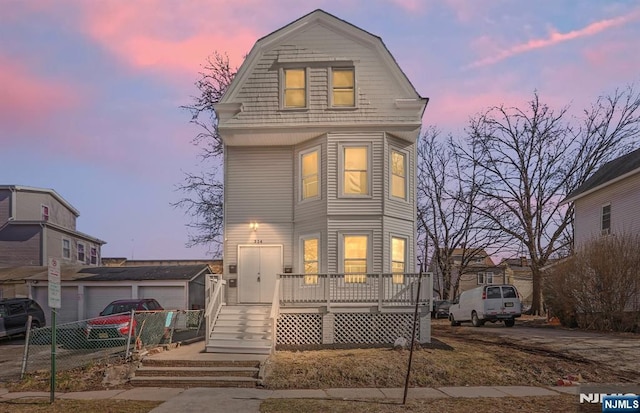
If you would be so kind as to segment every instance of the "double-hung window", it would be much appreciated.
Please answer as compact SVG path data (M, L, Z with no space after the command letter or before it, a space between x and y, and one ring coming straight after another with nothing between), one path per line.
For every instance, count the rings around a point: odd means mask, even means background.
M391 240L391 263L392 279L394 284L400 284L404 283L404 274L406 271L406 238L392 237Z
M406 155L402 152L395 150L391 150L390 165L391 163L391 195L395 198L406 199L406 191L407 185L406 180L407 174L406 159Z
M77 245L77 257L79 262L85 262L85 245L82 243L78 242Z
M318 284L319 262L319 238L316 237L302 238L303 260L304 282L305 285Z
M92 265L96 265L98 261L98 257L97 248L95 247L91 247L90 250L90 262Z
M302 109L307 107L306 69L302 68L293 68L289 69L283 69L283 108L288 109Z
M304 200L319 197L319 186L320 182L319 177L320 161L320 152L318 148L305 152L301 154L300 166L301 174L301 199Z
M609 204L602 206L601 215L601 234L603 235L607 235L611 233L611 206L612 205Z
M348 108L355 107L355 77L354 68L331 68L331 88L332 92L331 97L331 106L341 108L339 107L344 107Z
M63 258L68 259L72 258L71 257L71 247L70 240L68 239L62 239L62 254Z
M49 207L46 205L42 205L41 208L42 217L42 221L49 221L49 216L50 218L49 211Z
M370 170L369 149L368 145L361 146L341 145L341 162L342 182L341 195L346 196L366 196L370 195Z
M350 283L362 283L366 282L366 278L368 259L368 247L369 239L367 235L345 235L343 238L343 264L345 276L345 282Z
M493 272L479 272L477 275L477 284L480 285L489 284L493 284L493 276L494 276Z

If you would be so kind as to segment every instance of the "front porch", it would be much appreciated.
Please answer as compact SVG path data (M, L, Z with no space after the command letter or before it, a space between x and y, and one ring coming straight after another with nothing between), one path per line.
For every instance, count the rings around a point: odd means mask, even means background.
M378 345L393 344L398 337L411 338L416 303L418 299L418 321L415 338L422 343L430 342L430 317L432 289L432 278L430 273L383 274L280 274L276 281L267 322L263 323L263 330L257 332L255 323L248 323L244 320L238 320L239 328L246 324L246 334L235 329L233 337L226 337L227 351L237 352L242 347L251 348L259 352L273 351L278 346L294 347L330 345ZM228 325L228 318L224 323L218 319L225 304L225 282L220 275L208 278L207 289L208 304L206 312L208 344L220 339L223 324ZM238 345L232 346L231 339L236 340ZM219 351L208 345L208 351Z

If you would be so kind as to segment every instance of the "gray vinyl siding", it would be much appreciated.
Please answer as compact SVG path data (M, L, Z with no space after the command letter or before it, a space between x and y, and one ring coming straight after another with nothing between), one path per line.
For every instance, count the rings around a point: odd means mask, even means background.
M294 46L291 39L285 39L257 57L257 62L234 100L243 102L243 111L227 122L225 126L285 125L303 123L308 125L329 123L336 124L389 124L419 121L414 111L400 110L394 106L397 98L418 98L415 93L410 96L401 94L402 88L390 69L380 55L379 49L319 25L314 25L296 34ZM308 107L306 111L294 111L280 110L279 70L284 65L308 68ZM343 67L353 61L356 77L356 110L328 109L329 79L329 67Z
M327 198L329 215L381 215L383 211L383 144L384 133L377 133L373 134L332 134L328 135L327 154L328 174L327 172ZM355 144L370 145L370 157L371 163L370 168L371 192L369 197L341 197L340 192L341 181L340 149L342 144Z
M0 230L0 265L11 266L29 265L34 266L44 265L41 256L41 248L42 230L39 225L9 225Z
M7 190L0 190L0 226L4 224L8 219L11 215L11 191Z
M38 221L42 220L42 205L49 206L49 222L56 224L71 230L76 230L76 217L69 209L48 193L20 191L16 193L16 202L17 206L16 211L16 220L31 220Z
M384 197L385 201L384 205L385 215L407 220L414 221L416 215L415 204L416 180L415 182L416 168L416 158L415 145L393 136L387 135L384 154L384 178L385 176ZM390 195L391 189L391 150L396 150L406 155L406 200L399 199Z
M406 267L406 272L416 272L415 251L415 224L413 220L399 219L391 217L384 217L383 224L383 237L382 241L383 255L383 272L391 272L391 237L406 238L406 252L407 256Z
M317 224L319 220L326 220L327 210L327 139L324 134L323 136L308 141L303 144L296 146L294 154L294 198L295 202L294 215L294 220L297 225L309 221L313 221ZM320 179L319 198L315 199L301 200L301 182L300 159L301 153L317 147L320 149Z
M345 234L360 234L367 233L371 238L370 242L371 248L371 268L368 268L368 272L372 273L377 272L382 272L382 260L379 258L383 256L382 229L382 217L374 218L356 216L346 216L338 218L331 218L328 222L327 240L328 258L328 272L338 272L341 270L340 261L342 254L340 250L340 243L339 238Z
M607 186L593 193L580 198L575 201L575 242L578 247L592 238L600 235L601 225L601 210L603 205L611 204L611 234L621 234L625 233L636 234L640 233L640 172L618 182Z

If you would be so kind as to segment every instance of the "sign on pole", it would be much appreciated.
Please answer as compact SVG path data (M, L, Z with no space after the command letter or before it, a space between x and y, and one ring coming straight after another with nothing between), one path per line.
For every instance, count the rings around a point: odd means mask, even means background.
M48 267L48 304L50 308L54 309L61 309L61 294L60 271L60 265L59 261L55 258L49 258Z

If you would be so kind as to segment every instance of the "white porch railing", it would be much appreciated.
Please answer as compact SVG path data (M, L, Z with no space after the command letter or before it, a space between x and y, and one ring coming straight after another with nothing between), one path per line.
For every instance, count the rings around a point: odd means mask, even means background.
M224 303L224 286L226 282L221 275L209 275L206 280L205 292L208 302L205 312L206 330L206 334L207 340L211 335L212 330L221 308Z
M272 305L270 314L270 318L272 330L272 351L274 351L276 346L277 340L277 322L279 317L280 311L280 288L281 280L277 278L272 301Z
M280 304L284 306L310 306L325 305L329 308L333 305L377 305L380 309L387 307L412 306L416 303L419 273L394 274L381 273L383 274L313 274L280 274ZM420 304L430 304L433 288L431 273L422 273Z

